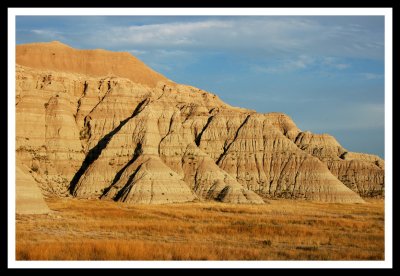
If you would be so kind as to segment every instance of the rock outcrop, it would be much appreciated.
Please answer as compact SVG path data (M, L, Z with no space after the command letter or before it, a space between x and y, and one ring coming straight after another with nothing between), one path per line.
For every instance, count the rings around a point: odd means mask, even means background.
M348 187L362 196L367 197L380 197L384 196L384 160L375 155L360 153L350 152L345 149L337 142L335 138L327 134L313 134L309 132L301 132L294 140L296 145L301 149L318 158L325 163L332 174Z
M109 76L116 76L129 79L134 82L142 84L153 88L160 81L168 81L165 77L146 66L145 64L127 52L120 52L116 53L100 49L90 50L78 50L56 41L49 43L38 43L22 45L17 45L16 60L17 64L38 69L52 70L62 72L69 72L81 74L88 76L100 77Z
M262 203L269 198L289 198L314 200L326 202L364 202L360 196L373 196L381 194L383 187L384 163L379 157L348 152L331 136L302 132L287 115L279 113L258 114L254 111L230 106L224 103L215 95L194 87L177 84L158 74L130 55L99 50L76 50L57 42L17 45L16 91L17 126L16 130L17 156L25 166L35 169L36 179L44 194L69 195L84 198L98 198L133 203L161 203L184 202L196 200L214 200L233 203Z

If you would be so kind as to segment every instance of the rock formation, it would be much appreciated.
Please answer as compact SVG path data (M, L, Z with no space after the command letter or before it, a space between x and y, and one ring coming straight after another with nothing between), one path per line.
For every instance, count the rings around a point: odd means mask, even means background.
M194 87L177 84L157 73L129 54L97 50L76 50L58 42L17 45L16 90L16 103L17 121L16 134L17 156L24 165L35 171L36 181L44 194L62 196L71 195L82 198L98 198L133 203L161 203L184 202L196 200L214 200L233 203L262 203L269 198L294 198L331 202L364 202L360 196L375 196L383 194L384 172L384 162L377 156L348 152L332 136L302 132L287 115L279 113L260 114L250 110L233 107L223 102L215 95Z
M376 155L366 154L361 153L349 152L338 143L334 137L326 134L319 135L308 132L303 132L298 135L294 141L299 148L318 158L326 164L333 175L335 176L348 187L362 196L367 197L377 197L384 196L384 161Z

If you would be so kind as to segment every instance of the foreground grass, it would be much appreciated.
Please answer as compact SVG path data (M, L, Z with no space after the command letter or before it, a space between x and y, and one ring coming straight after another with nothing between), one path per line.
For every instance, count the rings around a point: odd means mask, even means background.
M384 259L384 200L370 200L365 204L329 204L287 200L272 201L265 205L233 205L218 203L202 203L159 205L128 205L112 202L69 199L51 199L48 204L55 212L49 215L17 215L16 232L16 260L380 260Z

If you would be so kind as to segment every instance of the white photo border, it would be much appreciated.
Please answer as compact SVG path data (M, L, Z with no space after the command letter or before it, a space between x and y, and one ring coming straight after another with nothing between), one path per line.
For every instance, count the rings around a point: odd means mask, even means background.
M8 268L15 268L393 268L393 246L392 242L393 216L392 212L393 206L392 173L393 169L392 154L392 119L393 115L392 104L393 87L392 83L393 75L393 17L393 8L106 8L8 8L8 15ZM16 16L24 16L30 16L124 16L215 16L384 16L385 20L385 261L380 261L16 261L15 254L15 173L15 57L16 35Z

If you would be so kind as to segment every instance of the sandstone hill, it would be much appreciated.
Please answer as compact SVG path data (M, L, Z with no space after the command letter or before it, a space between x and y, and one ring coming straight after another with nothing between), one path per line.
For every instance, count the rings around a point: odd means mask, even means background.
M16 65L16 136L17 158L23 166L30 168L28 172L45 196L72 196L82 198L96 198L132 203L166 203L211 200L233 203L262 203L269 198L288 198L313 200L325 202L363 202L362 197L384 195L384 161L377 156L351 152L343 148L332 136L301 131L287 115L280 113L261 114L251 110L233 107L221 101L216 95L194 87L175 83L156 72L128 53L119 53L102 50L77 50L58 42L21 45L17 46ZM17 183L23 177L17 169ZM28 178L24 172L25 183Z

